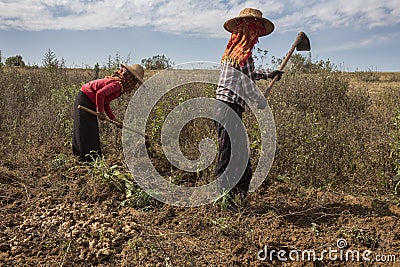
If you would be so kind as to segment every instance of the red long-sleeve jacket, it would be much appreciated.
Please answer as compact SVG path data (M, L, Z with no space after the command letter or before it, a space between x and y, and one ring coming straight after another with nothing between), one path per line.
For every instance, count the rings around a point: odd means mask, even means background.
M90 99L95 105L99 113L100 112L105 112L110 119L114 121L115 117L110 107L110 102L114 99L118 98L121 94L121 90L122 88L121 84L117 81L112 79L106 78L98 79L87 83L82 86L81 90L84 94L90 98Z

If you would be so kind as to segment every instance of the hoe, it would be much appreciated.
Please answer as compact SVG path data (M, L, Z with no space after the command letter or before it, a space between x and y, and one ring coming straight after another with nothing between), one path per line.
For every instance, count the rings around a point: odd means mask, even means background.
M289 60L295 49L298 51L309 51L311 50L309 38L307 36L304 32L299 32L296 39L291 48L284 59L279 68L280 71L284 71L283 70ZM268 96L272 88L278 77L279 76L275 76L275 77L270 83L264 94L266 98Z
M120 127L124 127L126 129L130 131L138 134L146 138L146 139L148 138L147 135L146 135L141 132L134 129L130 128L126 126L123 126L118 122L111 120L108 118L105 119L105 120ZM92 114L96 116L98 115L98 112L95 111L83 106L79 105L78 104L78 108Z

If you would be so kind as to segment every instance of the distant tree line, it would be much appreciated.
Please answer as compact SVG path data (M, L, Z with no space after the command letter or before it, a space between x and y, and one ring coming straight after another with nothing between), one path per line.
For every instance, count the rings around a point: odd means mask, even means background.
M42 59L42 66L47 69L65 68L65 60L62 58L60 61L56 56L55 54L50 48L44 55ZM3 65L2 61L1 50L0 53L0 65L10 67L26 67L26 65L21 55L18 55L7 57ZM30 66L33 67L38 67L36 66Z
M312 60L311 53L307 54L309 55L293 54L285 71L296 72L313 73L322 70L333 71L337 71L337 67L328 60ZM131 56L129 53L126 57L122 57L118 51L114 56L109 55L107 61L101 68L98 62L93 66L94 74L94 78L99 79L100 71L103 70L110 74L122 64L130 64ZM149 58L145 58L141 60L141 65L147 70L161 70L170 68L173 64L171 60L164 55L156 55ZM270 64L266 62L268 51L258 48L253 55L258 68L276 69L282 63L283 59L272 56ZM50 71L66 68L64 58L58 59L55 53L50 48L43 56L42 61L42 67ZM1 49L0 52L0 69L4 66L11 67L27 67L21 55L17 55L6 58L4 64L2 61ZM31 67L39 67L37 66L28 66Z
M171 60L164 55L156 55L150 58L145 58L141 60L141 63L144 68L148 70L160 70L170 68L173 64ZM114 70L120 67L121 64L130 64L131 58L129 53L125 58L121 56L119 52L117 52L114 57L108 56L107 62L101 67L98 62L93 67L96 77L99 75L100 69L107 70ZM42 67L49 70L53 70L62 68L66 68L64 58L58 59L55 53L51 49L47 49L49 50L43 55L42 62ZM4 66L11 67L27 67L21 55L17 55L6 58L3 65L1 51L0 49L0 67ZM40 67L35 65L30 67Z

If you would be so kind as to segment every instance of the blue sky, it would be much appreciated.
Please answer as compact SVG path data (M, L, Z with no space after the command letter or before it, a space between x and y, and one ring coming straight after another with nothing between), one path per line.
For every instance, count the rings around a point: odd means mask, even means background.
M275 25L275 31L270 35L261 38L256 47L269 51L267 61L270 62L272 56L283 57L289 49L299 31L304 31L310 37L312 48L312 58L316 60L330 60L345 71L363 70L392 71L400 71L400 2L396 0L279 0L251 0L247 1L233 0L216 1L212 0L69 0L0 0L0 48L3 60L10 56L21 55L26 63L41 65L43 56L50 48L59 59L64 58L66 65L71 67L92 66L97 62L101 65L106 64L108 57L113 56L118 52L124 59L130 55L130 63L140 63L141 59L163 54L176 64L194 61L208 61L219 62L230 35L224 30L222 25L227 19L237 16L242 8L249 7L260 9L265 17L271 20Z

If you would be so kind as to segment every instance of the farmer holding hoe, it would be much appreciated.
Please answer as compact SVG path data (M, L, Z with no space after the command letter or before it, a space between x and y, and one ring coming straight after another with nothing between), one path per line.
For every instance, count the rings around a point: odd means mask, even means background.
M116 119L110 107L110 102L124 94L132 92L139 85L143 83L144 70L142 66L136 64L129 66L121 63L121 68L117 70L110 76L104 78L91 81L82 86L76 98L74 105L74 121L72 147L74 155L78 156L83 161L91 161L96 157L102 155L100 143L98 122L97 117L101 120L105 120L106 116L121 128L124 124ZM84 106L92 111L98 111L97 116L79 108Z
M240 118L241 124L242 115L245 110L245 103L244 98L256 103L258 109L264 109L267 104L266 100L255 85L254 81L268 78L273 79L276 75L278 81L281 77L283 71L275 70L270 73L264 70L255 70L254 63L252 56L252 51L259 37L269 35L274 29L274 24L267 19L262 17L262 11L250 8L245 8L240 12L239 16L228 20L224 24L224 28L231 33L231 36L221 60L221 69L220 76L216 92L217 103L215 109L215 114L219 121L216 124L219 146L218 161L216 169L216 176L221 177L218 185L218 189L221 194L225 194L228 198L228 209L232 211L237 212L240 206L245 199L247 195L252 177L252 167L249 159L242 159L248 161L243 174L232 172L235 177L228 176L226 171L231 157L231 147L239 147L240 151L245 151L238 154L248 155L248 146L245 134L240 133L238 122L234 120L235 114ZM234 129L234 136L229 137L227 128ZM239 181L233 188L231 184L234 177ZM241 155L232 155L236 157L240 159ZM228 194L226 188L232 188ZM234 110L233 114L228 111Z

